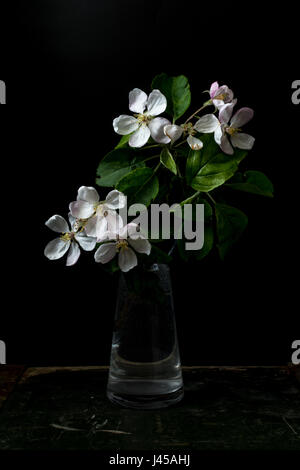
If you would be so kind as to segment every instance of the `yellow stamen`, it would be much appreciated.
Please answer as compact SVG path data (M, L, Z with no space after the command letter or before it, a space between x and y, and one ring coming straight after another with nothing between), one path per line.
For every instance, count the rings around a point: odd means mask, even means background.
M123 248L127 249L128 247L128 242L125 240L118 240L116 244L117 251L119 251Z
M70 232L66 233L63 233L60 238L64 241L72 241L73 237L74 239L75 234L72 232L68 233Z
M148 124L153 118L152 116L141 114L135 114L134 116L136 117L139 123L140 124L144 124L142 123Z
M215 100L220 100L224 101L226 99L227 95L224 93L222 93L218 95L213 98Z
M232 136L236 134L242 130L238 128L228 127L226 130L227 133Z
M196 130L193 128L193 124L191 122L187 122L189 123L183 124L180 126L183 128L184 132L190 135L192 135L196 134Z

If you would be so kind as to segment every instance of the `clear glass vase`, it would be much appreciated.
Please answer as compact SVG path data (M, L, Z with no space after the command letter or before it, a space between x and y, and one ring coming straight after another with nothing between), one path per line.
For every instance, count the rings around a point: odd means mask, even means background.
M153 409L166 407L178 402L183 398L183 384L176 329L170 273L167 265L160 264L153 264L150 269L144 270L135 269L134 277L128 273L121 275L119 283L114 330L113 335L109 376L107 390L108 398L113 402L126 407L142 409Z

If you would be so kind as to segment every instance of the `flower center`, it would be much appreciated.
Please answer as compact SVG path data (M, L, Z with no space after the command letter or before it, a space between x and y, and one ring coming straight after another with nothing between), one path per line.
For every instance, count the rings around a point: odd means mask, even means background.
M238 128L229 127L229 125L226 129L226 132L231 136L232 136L236 134L242 130Z
M98 202L94 207L94 208L96 215L104 217L107 217L108 213L105 209L103 205L104 203L102 202Z
M213 100L220 100L225 101L225 99L229 96L225 93L221 93L213 98L215 99Z
M66 241L64 242L71 241L74 239L75 235L75 233L73 232L66 232L68 233L63 233L60 238L62 239L60 240Z
M180 126L182 127L184 132L190 135L194 135L196 134L196 130L193 127L193 125L190 121L189 123L183 124Z
M118 240L116 244L117 251L119 251L123 248L127 249L128 247L128 242L125 240Z
M136 117L139 123L139 124L143 124L143 123L147 125L153 118L152 116L143 114L135 114L134 116Z

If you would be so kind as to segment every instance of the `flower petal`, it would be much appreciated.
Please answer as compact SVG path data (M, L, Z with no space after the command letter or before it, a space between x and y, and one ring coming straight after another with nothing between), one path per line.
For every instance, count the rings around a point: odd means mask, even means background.
M85 231L88 236L92 237L96 237L97 235L97 223L99 218L96 214L96 216L90 218L87 222L85 227Z
M56 260L61 258L68 250L70 245L70 241L65 241L60 238L56 238L48 243L46 247L45 246L44 255L50 260Z
M72 216L71 212L69 212L68 215L68 219L71 227L71 231L75 230L74 229L75 224L77 219L76 218Z
M221 143L221 141L223 134L222 126L220 124L216 129L214 133L214 137L215 141L219 146Z
M106 198L105 202L105 206L110 209L115 209L113 210L124 208L126 204L126 196L122 193L117 190L111 190L113 191L109 192Z
M213 82L210 88L210 97L213 98L214 98L215 95L219 88L219 85L217 81L215 82Z
M132 237L133 239L140 238L141 234L140 233L140 229L139 225L133 222L129 223L120 229L119 234L120 239L127 239L128 237Z
M144 110L145 110L148 97L147 94L138 88L136 88L129 92L129 109L134 113L143 114Z
M98 216L97 218L96 231L95 235L92 236L96 236L97 240L102 238L104 233L108 230L108 224L107 217L102 216Z
M93 237L85 236L87 235L83 232L82 232L75 235L75 238L79 244L82 249L86 251L91 251L95 248L97 240L95 237Z
M176 141L182 136L183 132L183 128L180 126L169 124L171 125L166 125L164 128L164 134L170 139L172 143Z
M187 141L192 150L200 150L203 146L203 144L201 140L194 137L190 135L187 139Z
M143 253L149 255L151 251L151 246L150 242L147 239L141 238L137 239L128 239L129 244L133 247L135 251L139 253Z
M70 211L72 216L79 219L86 219L90 217L91 217L94 212L94 208L93 204L90 203L85 201L79 200L80 201L75 201L71 203L70 202L69 209Z
M66 266L70 266L74 265L78 261L80 254L80 249L77 243L73 241L71 244L71 246L67 257Z
M227 136L228 135L223 135L220 146L223 152L227 154L231 155L235 152L234 151Z
M214 97L216 101L223 101L223 105L224 104L231 102L233 99L234 95L232 91L227 85L222 85L216 92L215 97Z
M166 98L159 90L155 89L150 94L147 103L147 114L151 116L157 116L164 112L166 110L167 104L167 100Z
M107 229L108 231L118 233L123 226L123 220L121 216L116 212L111 210L108 210L107 213L106 218L105 216L107 223ZM98 234L98 238L100 238L99 236Z
M215 107L216 108L219 110L223 107L225 103L224 102L223 100L215 99L212 100Z
M113 120L113 126L116 133L120 135L126 135L130 134L136 130L138 129L139 125L138 121L135 117L126 115L122 115Z
M233 112L233 109L237 101L238 100L234 100L233 102L226 104L223 106L221 108L219 112L219 120L221 123L222 124L228 124Z
M253 148L255 142L255 138L247 134L243 133L237 133L231 137L231 141L233 146L241 149L249 150Z
M91 187L81 186L78 191L77 200L80 200L88 202L92 204L96 204L99 200L99 195L97 191L94 187Z
M133 250L131 248L127 247L123 247L120 251L118 259L118 263L120 268L123 272L127 272L133 268L138 265L137 257Z
M100 246L95 253L94 257L95 261L104 264L109 262L113 259L117 252L116 245L115 241L110 243L105 243Z
M117 240L118 238L118 234L117 232L107 231L105 232L104 232L102 236L96 241L101 243L105 241Z
M244 107L244 108L239 109L232 118L231 121L231 127L238 128L242 127L243 126L247 123L253 118L254 112L251 108Z
M157 117L149 122L148 126L150 130L151 134L151 137L158 143L166 144L170 143L171 139L164 133L164 127L170 124L169 120L165 118L161 118Z
M150 131L146 124L142 124L136 132L131 136L129 141L129 145L134 148L139 148L146 144L149 139L150 135Z
M209 133L214 132L219 125L219 121L215 115L213 114L207 114L202 117L198 120L194 126L194 130L195 128L198 132L205 133Z
M70 231L67 221L61 216L59 215L54 215L45 222L45 225L49 228L55 232L61 233L65 233Z

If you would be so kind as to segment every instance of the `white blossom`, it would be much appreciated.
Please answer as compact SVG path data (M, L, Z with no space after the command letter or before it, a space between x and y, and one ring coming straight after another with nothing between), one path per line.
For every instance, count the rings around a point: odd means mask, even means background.
M235 103L233 102L227 104L222 107L219 113L219 127L215 132L215 140L220 146L223 152L230 155L234 153L233 147L248 150L252 149L255 141L255 138L247 134L241 132L241 128L253 118L254 112L251 108L246 108L246 107L239 109L232 118L233 110Z
M221 107L225 105L223 104L231 103L233 100L234 96L233 92L227 85L219 86L218 82L214 82L211 86L209 91L212 102L215 106L217 109L221 109Z
M207 114L200 118L194 125L190 122L184 124L180 126L174 124L168 125L164 127L164 132L166 136L170 138L171 142L173 143L181 137L183 133L188 134L187 141L192 150L199 150L203 147L203 143L198 137L194 137L196 133L208 133L215 132L219 126L219 122L214 114Z
M118 263L119 267L123 272L127 272L136 266L138 263L137 257L135 252L142 253L149 255L151 251L151 245L147 239L140 233L138 225L134 223L130 223L117 231L106 232L98 242L109 241L100 245L94 255L95 261L104 264L110 262L118 254Z
M53 216L44 224L52 230L61 234L60 237L56 238L48 243L44 251L45 256L50 260L57 260L64 256L64 254L68 252L66 264L68 266L72 266L78 261L80 254L80 247L86 251L92 251L96 245L96 238L88 237L84 231L77 232L77 223L75 218L69 213L69 219L71 230L66 220L58 214Z
M69 207L71 213L75 218L83 220L87 219L85 226L85 231L88 236L99 238L107 231L113 231L124 225L122 219L116 210L126 206L126 198L124 194L116 190L111 190L104 201L100 201L99 194L95 188L91 187L81 186L78 191L77 200L71 203Z
M122 115L115 119L114 118L113 125L114 129L117 134L124 135L132 134L129 140L129 145L136 148L144 146L148 141L151 136L155 142L165 144L169 143L170 139L164 134L164 126L171 123L168 119L156 117L164 112L167 106L167 101L165 96L157 89L153 90L148 97L146 93L136 87L129 94L129 108L134 114L134 116Z

